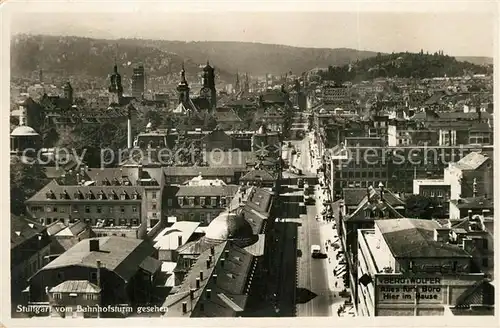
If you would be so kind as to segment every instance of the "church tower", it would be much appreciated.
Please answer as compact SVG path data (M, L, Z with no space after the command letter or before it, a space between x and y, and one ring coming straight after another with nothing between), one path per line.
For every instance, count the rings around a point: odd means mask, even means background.
M208 60L206 65L203 69L202 88L200 92L200 96L209 100L211 110L215 110L217 104L215 84L215 72L214 68L210 66Z
M235 85L234 92L235 94L236 92L236 94L240 92L240 86L239 75L237 72L236 77Z
M187 104L189 100L189 93L190 89L188 84L186 80L185 74L184 63L182 65L182 69L180 75L181 80L178 85L177 88L178 93L179 97L179 104Z
M118 72L118 68L115 62L114 68L114 72L110 76L110 85L108 89L109 93L109 104L112 105L112 104L119 105L122 103L123 92L123 88L121 79L121 75Z
M63 88L64 98L68 100L70 103L70 105L73 105L73 89L70 83L71 82L67 82L64 86Z

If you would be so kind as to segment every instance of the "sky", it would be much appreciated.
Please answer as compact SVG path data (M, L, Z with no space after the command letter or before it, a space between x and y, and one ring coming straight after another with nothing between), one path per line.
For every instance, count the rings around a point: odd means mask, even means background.
M432 53L439 50L454 56L494 56L495 19L497 10L476 10L471 12L443 10L432 12L391 10L361 11L348 8L342 12L273 11L261 12L226 11L198 12L192 10L188 12L176 11L167 12L162 10L151 11L152 5L146 10L140 10L115 12L91 11L85 13L80 9L72 12L24 13L16 13L11 20L11 34L21 33L82 36L96 38L139 38L190 41L238 41L267 43L306 47L333 48L350 48L383 52L402 51L418 52L422 49ZM481 8L481 2L476 2L475 9Z

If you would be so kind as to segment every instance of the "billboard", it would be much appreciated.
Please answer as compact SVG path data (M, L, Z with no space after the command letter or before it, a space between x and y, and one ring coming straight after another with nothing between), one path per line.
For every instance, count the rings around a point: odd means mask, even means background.
M441 277L387 277L378 276L376 280L376 287L377 299L379 303L443 303L445 288L443 288Z

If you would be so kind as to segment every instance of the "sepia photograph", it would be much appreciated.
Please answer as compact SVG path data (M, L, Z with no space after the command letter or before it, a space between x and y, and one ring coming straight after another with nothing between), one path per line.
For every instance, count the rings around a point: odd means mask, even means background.
M12 325L25 319L31 327L45 321L55 325L74 325L72 319L141 318L166 326L176 318L281 318L327 318L328 326L358 322L359 318L422 316L458 321L473 315L476 324L484 327L495 317L494 168L494 60L498 53L498 2L467 2L472 11L454 10L452 1L441 11L378 9L363 10L361 1L342 10L322 10L320 6L276 4L272 10L256 9L235 10L238 4L200 5L177 3L176 10L150 1L131 6L112 1L99 9L95 3L73 1L56 8L48 2L10 11L3 43L6 64L4 108L9 106L9 166L10 214L2 229L10 232L10 256L4 244L4 310Z

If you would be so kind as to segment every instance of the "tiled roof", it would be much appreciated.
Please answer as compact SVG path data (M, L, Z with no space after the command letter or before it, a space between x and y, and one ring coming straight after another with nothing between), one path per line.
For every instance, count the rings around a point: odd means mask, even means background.
M108 201L125 201L121 199L121 194L126 196L126 201L139 201L142 199L144 188L140 186L73 186L59 185L53 180L45 186L26 202L55 201L62 201L86 199L87 200L99 200L98 195L102 194L104 199ZM132 198L137 195L137 200Z
M434 239L434 230L441 227L436 221L429 220L401 218L399 219L377 220L374 222L380 230L393 256L397 258L423 258L428 257L432 258L439 257L470 257L470 255L458 246L436 241Z
M41 233L45 230L44 226L38 223L32 221L25 218L21 217L11 214L11 249L16 247L19 245Z
M471 152L461 159L456 163L453 163L452 165L462 170L475 170L477 169L485 163L489 158L478 152Z
M64 253L45 266L42 270L46 270L76 265L93 268L97 268L97 260L101 260L101 267L114 272L127 282L137 271L142 262L155 251L151 243L143 240L121 237L111 236L98 238L84 239ZM99 240L99 251L90 251L90 240Z
M54 287L52 287L48 292L55 293L100 293L101 288L94 284L86 280L67 280Z
M153 274L158 271L161 267L163 262L150 256L148 256L139 264L139 268L140 268L147 272L151 274Z
M234 110L227 108L229 109L218 109L213 113L214 117L217 122L233 122L237 121L238 122L242 121L240 117L234 112Z
M217 167L213 166L209 167L203 166L198 167L194 166L190 166L186 167L163 167L163 172L167 177L172 176L181 176L192 177L200 175L204 176L217 177L228 177L226 176L234 177L235 171L238 170L234 167L229 166L223 167Z
M482 197L470 197L468 198L463 198L456 200L450 200L450 203L454 204L456 206L460 209L490 209L490 210L494 208L494 204L493 199L490 199Z
M273 175L266 170L259 170L255 169L250 171L242 177L241 176L240 181L254 181L258 180L267 181L274 181L277 179Z
M165 192L166 195L174 195L177 197L187 197L194 196L192 197L201 196L214 196L212 197L221 196L234 196L238 190L239 187L235 185L228 185L224 186L170 186L166 187Z
M180 286L176 293L168 296L163 305L169 309L165 316L172 317L233 317L246 308L246 292L248 277L251 267L253 256L244 250L228 242L223 242L212 249L208 249L201 254ZM196 279L200 277L202 271L204 279L200 279L199 288L196 288ZM184 302L187 304L186 313L183 313L182 307ZM212 261L207 266L207 261L211 257Z
M256 156L255 152L247 151L243 151L241 152L205 152L203 155L207 160L208 165L212 167L245 167L249 164L254 164L256 161Z

